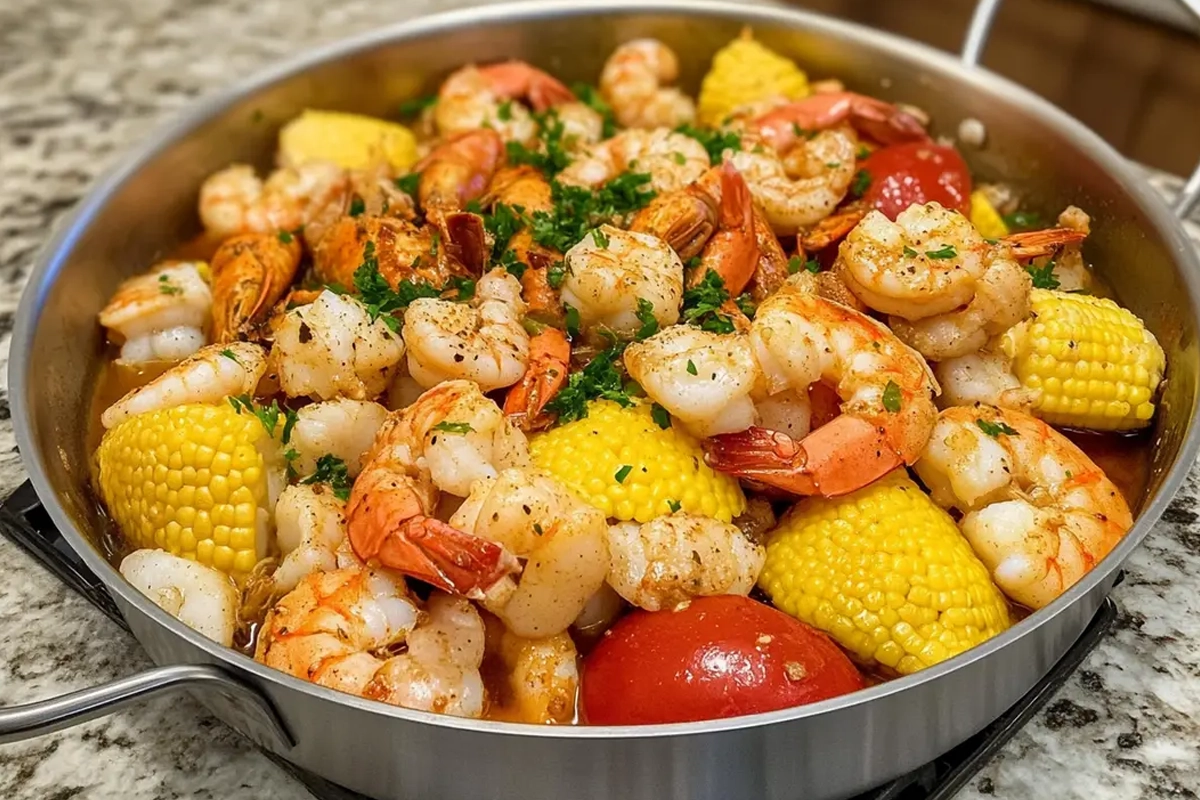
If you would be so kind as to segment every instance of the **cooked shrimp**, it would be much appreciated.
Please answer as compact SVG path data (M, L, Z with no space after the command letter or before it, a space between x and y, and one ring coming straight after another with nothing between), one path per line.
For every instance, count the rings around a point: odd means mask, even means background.
M577 101L557 105L550 113L552 120L562 125L561 144L567 152L574 152L602 140L604 131L604 117L589 105Z
M448 77L442 84L434 112L437 127L443 136L486 128L496 130L505 140L529 144L537 137L537 126L528 109L512 100L526 101L538 112L577 100L572 92L558 80L547 73L521 61L511 61L482 67L472 66L463 67Z
M199 213L202 223L211 235L220 239L242 233L275 233L279 231L294 231L306 224L313 215L346 190L348 180L345 170L332 163L311 162L295 167L287 167L275 170L264 183L249 165L233 165L210 176L201 186L199 200Z
M267 361L265 352L258 345L242 342L234 342L226 345L216 344L207 346L144 385L132 390L106 409L101 416L101 423L107 430L131 417L143 413L191 403L220 403L227 397L253 393L266 371Z
M718 436L705 442L706 462L715 468L798 494L842 495L861 487L902 464L910 464L921 454L937 415L932 396L939 390L924 360L874 319L817 296L814 276L802 270L758 308L750 335L755 357L764 374L768 393L798 392L819 381L834 387L842 402L840 416L797 441L783 433L757 428Z
M648 234L666 241L684 262L698 256L717 228L720 208L720 194L714 195L702 178L677 191L657 194L648 204L633 216L628 231Z
M608 582L627 602L650 611L668 610L693 597L727 594L747 595L754 586L767 557L765 547L749 541L737 526L707 517L678 512L640 524L633 522L620 522L609 527L607 538L610 561Z
M194 262L165 262L147 273L123 281L99 315L100 324L124 338L119 359L122 363L133 364L158 360L177 361L194 353L205 345L204 329L210 317L213 299L208 285L201 276L199 269L201 265Z
M978 406L970 408L951 408L942 412L916 469L937 504L962 512L959 527L998 585L1011 599L1034 609L1044 607L1069 588L1115 547L1132 525L1132 514L1118 489L1079 448L1044 422L1018 411Z
M232 646L240 597L237 587L229 576L211 567L156 549L141 549L130 554L121 561L120 572L127 581L162 609L199 633L227 647Z
M355 298L326 290L312 303L289 311L276 331L271 357L277 369L281 388L289 397L308 397L327 400L342 396L357 400L367 400L377 397L385 391L404 353L404 341L380 319L372 320L366 308Z
M856 130L883 144L924 140L929 138L922 121L908 111L876 98L845 91L815 93L800 100L776 107L753 120L747 126L750 131L761 136L779 153L786 153L799 141L813 131L823 131L848 123Z
M392 413L378 432L363 469L354 483L348 505L348 534L355 553L365 561L377 558L382 565L412 575L447 591L479 598L507 573L520 569L517 560L496 544L458 530L433 517L441 491L465 498L476 481L495 477L501 469L527 466L530 462L527 440L475 383L460 380L441 383L401 411Z
M332 400L305 405L296 412L296 420L290 432L289 446L297 454L291 463L297 474L310 475L317 469L317 460L324 455L332 455L344 462L350 477L356 477L361 470L366 452L370 449L376 434L387 416L387 409L375 402L336 397Z
M558 293L549 283L548 269L561 260L562 254L535 241L530 225L525 224L511 237L509 246L518 261L527 266L520 279L528 316L545 323L562 326L563 310ZM488 193L488 202L497 205L503 204L529 217L538 212L550 212L554 207L551 184L540 170L528 165L503 168L495 174Z
M1083 238L1090 234L1090 217L1078 207L1069 206L1058 217L1058 227L1051 231L1060 231L1063 238L1067 236L1067 231L1074 231L1079 237L1079 241L1066 241L1058 252L1053 255L1052 272L1059 285L1058 289L1065 292L1080 291L1088 291L1093 283L1093 275L1083 259L1081 249ZM1028 242L1028 234L1016 234L1005 238L1009 242ZM1044 268L1050 261L1049 257L1042 256L1033 262L1033 267ZM1031 232L1034 236L1040 232Z
M551 416L543 413L545 406L566 384L569 370L570 344L562 331L556 328L547 328L531 338L529 362L525 373L517 384L507 393L503 412L521 429L526 431L537 430L548 426L552 420Z
M608 566L605 542L605 521L604 514L575 495L549 475L533 469L509 469L473 485L469 497L448 521L451 527L491 542L524 562L524 566L492 586L486 593L482 605L501 619L514 634L538 639L564 632L603 583Z
M617 47L605 63L599 81L599 88L604 98L612 107L617 120L622 127L633 128L675 127L692 121L695 116L695 103L677 88L667 86L679 77L679 64L676 55L667 45L656 39L646 38L627 42Z
M602 326L621 335L632 335L642 325L637 316L641 299L649 303L655 319L663 328L677 323L683 294L683 265L676 253L662 240L648 234L630 232L605 224L592 231L565 254L566 274L561 290L563 303L577 310L584 330Z
M579 682L578 653L570 635L565 632L539 639L530 639L516 635L499 625L488 625L489 656L499 660L505 675L504 707L513 721L535 724L569 724L574 721L576 696Z
M293 485L284 489L275 505L276 540L282 557L272 577L274 591L281 595L293 590L303 578L316 572L328 572L360 565L348 543L346 529L345 504L326 487L317 485Z
M427 225L419 227L403 219L381 216L343 216L331 225L321 239L313 247L313 272L322 282L350 290L355 286L355 272L365 264L372 265L394 290L404 280L440 287L452 276L478 274L471 272L461 251L437 226ZM473 214L450 214L440 220L448 227L461 217L479 219Z
M790 158L797 167L798 179L790 176L781 157L769 148L751 146L748 139L742 149L732 154L731 160L744 177L755 199L775 233L782 235L794 234L800 229L815 223L831 214L846 195L855 175L857 142L846 130L835 129L821 132L798 145L794 150L801 155Z
M631 343L624 352L624 362L630 377L640 385L650 398L664 407L694 434L702 437L745 430L756 423L757 419L752 393L762 376L748 336L734 333L726 334L705 331L693 326L678 325L665 328L644 341Z
M995 340L978 352L943 360L933 366L934 373L942 389L938 402L940 407L971 406L979 403L1021 410L1029 408L1040 396L1040 390L1025 389L1012 371L1012 360L1001 348Z
M666 128L656 128L651 130L628 130L588 148L559 174L558 181L567 184L595 188L629 171L650 174L650 186L657 192L672 192L683 188L701 176L710 166L709 156L703 145L693 138Z
M212 258L212 285L213 337L216 342L229 342L266 316L274 305L285 295L296 275L303 249L293 234L284 232L279 234L243 234L226 239Z
M420 175L418 195L422 208L428 211L446 212L464 208L467 203L478 198L483 194L497 169L503 162L505 154L504 142L496 131L487 127L455 134L436 147L412 168Z
M411 303L404 314L404 334L408 349L408 370L418 384L430 389L443 381L462 379L471 380L487 391L512 385L522 378L529 359L529 336L522 324L525 309L519 282L503 268L496 268L479 280L471 301L467 304L432 298L419 298Z

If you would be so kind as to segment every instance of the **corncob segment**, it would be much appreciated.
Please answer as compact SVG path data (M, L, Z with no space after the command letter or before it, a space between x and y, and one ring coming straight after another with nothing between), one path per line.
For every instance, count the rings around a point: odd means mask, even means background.
M781 521L771 537L759 585L780 609L828 633L860 663L887 673L908 674L950 658L1005 630L1011 624L1008 605L948 514L940 508L900 469L856 492L836 499L808 498L799 502Z
M416 139L409 129L399 124L369 117L338 112L307 110L284 126L279 135L279 145L282 163L293 166L315 161L329 161L348 169L365 169L382 160L398 169L406 169L417 159Z
M1166 356L1155 338L1137 316L1108 299L1034 288L1032 295L1033 316L1002 335L1001 349L1013 360L1013 371L1024 388L1034 390L1038 396L1031 413L1053 425L1099 430L1130 430L1148 426L1155 412L1155 396L1165 370Z
M710 70L703 79L698 100L698 120L701 124L713 127L720 125L735 108L773 97L797 99L807 96L809 92L807 76L794 62L770 50L755 40L747 29L742 35L716 53Z
M679 509L728 522L745 511L745 498L736 480L705 465L699 441L675 426L664 429L652 418L651 403L640 403L626 409L609 400L597 400L588 404L588 416L531 438L530 447L534 464L554 476L612 519L645 522Z
M135 548L157 548L213 567L242 582L265 553L268 515L267 466L257 444L267 433L253 414L239 414L230 406L191 404L137 415L108 430L95 454L100 495L112 517Z

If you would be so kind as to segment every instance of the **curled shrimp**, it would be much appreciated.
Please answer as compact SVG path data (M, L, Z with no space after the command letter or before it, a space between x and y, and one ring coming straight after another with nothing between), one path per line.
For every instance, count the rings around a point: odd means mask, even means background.
M612 107L618 123L626 128L672 128L695 119L695 103L679 89L668 85L679 77L679 64L675 53L661 41L649 37L627 42L617 47L605 63L599 81L599 88L604 98Z
M267 369L266 353L257 345L244 342L233 342L226 345L216 344L205 347L144 385L132 390L107 408L101 415L101 423L107 430L138 414L192 403L214 404L224 401L226 397L253 393Z
M1024 388L1012 370L1012 358L1005 353L998 340L994 340L977 352L938 361L933 367L934 373L943 391L938 400L940 407L969 406L979 403L1020 410L1027 410L1040 398L1040 391Z
M562 301L577 310L584 330L602 326L621 335L631 335L643 325L638 316L639 306L647 302L658 326L667 327L677 323L683 294L683 265L676 253L663 241L652 235L627 231L605 224L594 230L565 254L566 274L561 289Z
M788 162L794 169L790 175L783 159L768 147L745 146L731 156L732 162L745 178L755 199L775 233L782 235L792 234L829 216L846 195L855 175L857 142L852 134L842 128L820 132L796 145L789 155Z
M281 556L280 562L271 576L273 590L280 596L295 589L301 580L314 573L328 572L360 565L349 545L346 533L345 504L323 485L292 485L282 491L274 509L276 540Z
M312 216L346 191L348 179L345 170L329 162L312 162L297 166L281 168L272 173L264 183L251 166L233 165L210 176L202 184L199 195L199 213L202 223L210 234L219 239L243 233L275 233L279 231L293 231L305 225Z
M538 430L548 426L553 419L550 415L543 413L546 406L567 382L570 356L570 344L562 331L556 328L547 328L531 338L529 362L525 373L517 384L506 395L504 413L521 429L527 431Z
M355 286L355 273L365 263L371 264L393 289L405 281L443 287L452 276L477 274L466 262L482 260L478 254L466 257L461 247L450 238L455 234L453 227L459 219L478 221L476 214L452 214L442 217L443 229L433 225L417 226L406 220L384 216L343 216L331 223L322 237L312 248L314 273L323 282L349 290Z
M559 174L558 179L566 184L595 188L630 170L650 174L650 186L657 192L670 192L679 190L696 180L710 167L709 156L703 145L693 138L664 127L648 130L628 130L588 148Z
M523 566L491 587L482 601L485 608L497 615L514 634L535 639L564 632L604 582L608 567L604 515L547 474L531 469L509 469L473 485L470 495L450 519L450 526L494 544L523 561Z
M504 718L531 724L569 724L574 721L576 697L579 683L578 652L570 635L566 633L535 639L518 636L499 624L488 624L488 657L496 659L503 668L505 679L504 695L507 701L503 706Z
M280 386L289 397L310 397L327 401L340 396L358 400L367 400L377 397L385 391L404 354L404 341L381 319L372 320L368 310L355 298L325 290L311 303L287 312L275 332L271 358L278 371Z
M842 495L861 487L903 464L911 464L921 453L937 416L932 396L939 390L925 361L876 320L818 296L813 276L801 271L758 308L750 335L757 361L764 374L768 393L796 392L820 381L834 388L841 400L841 415L797 441L782 432L757 428L718 436L705 441L706 461L713 468L798 494Z
M476 383L461 381L447 381L424 393L411 406L390 415L377 434L362 471L354 483L347 507L349 540L357 556L366 562L376 558L384 566L414 576L446 591L478 598L508 573L521 569L516 559L497 544L458 530L433 517L441 491L465 498L476 481L494 477L501 469L525 467L530 463L527 439L507 420L495 403L483 395Z
M929 138L923 123L912 113L886 101L852 92L837 91L816 93L805 98L773 108L749 123L748 130L761 136L779 153L786 153L803 137L814 131L823 131L845 124L883 144L925 140Z
M484 66L466 66L451 74L442 84L434 111L434 117L439 131L443 136L486 128L494 129L505 141L514 141L529 144L537 137L537 124L525 106L508 101L518 100L527 101L535 111L544 111L553 106L575 102L575 96L565 85L547 73L520 60Z
M562 259L562 254L535 241L531 227L526 224L511 237L508 245L516 260L527 266L520 278L528 316L545 323L561 325L563 321L563 309L558 293L549 283L548 269ZM540 212L553 211L552 187L543 172L529 165L503 168L495 175L488 192L488 201L493 204L507 206L528 217Z
M737 526L707 517L678 512L643 523L620 522L608 528L607 540L610 560L609 583L627 602L649 611L669 610L693 597L727 594L747 595L754 585L765 562L766 550L762 545L750 541Z
M962 512L959 527L1002 591L1013 600L1034 609L1043 608L1075 583L1116 546L1132 525L1132 514L1118 489L1078 447L1045 423L1025 413L985 406L944 410L915 469L938 504Z
M158 360L177 361L194 353L206 343L204 328L210 317L213 298L208 285L200 274L201 265L194 262L167 262L157 266L148 273L131 278L121 283L99 316L99 323L123 339L119 361L132 364Z
M318 458L330 454L345 463L349 477L354 478L361 470L363 461L387 415L387 410L379 403L339 396L331 400L304 405L297 412L287 445L296 453L291 465L298 474L308 475L316 471Z
M121 561L120 572L127 581L161 608L204 636L228 647L233 644L240 593L232 578L216 569L158 549L141 549L130 554Z
M522 378L529 359L529 336L522 324L525 309L519 282L503 268L497 268L480 278L469 304L431 298L419 298L411 303L404 313L405 337L408 348L408 371L418 384L429 389L446 380L466 379L476 383L485 391L510 386Z
M436 147L413 167L413 171L420 174L418 195L421 206L428 212L446 212L464 208L467 203L480 197L487 188L495 172L503 162L505 154L504 141L495 130L486 127L455 134Z
M301 244L290 234L243 234L226 239L214 254L212 261L212 289L213 337L216 342L232 341L265 316L287 291L296 275L302 252Z

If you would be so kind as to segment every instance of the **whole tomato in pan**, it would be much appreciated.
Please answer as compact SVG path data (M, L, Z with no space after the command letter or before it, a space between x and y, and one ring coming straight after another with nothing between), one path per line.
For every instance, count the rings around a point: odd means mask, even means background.
M879 210L892 220L908 206L934 201L967 215L972 184L969 171L961 155L954 148L926 141L889 145L874 151L860 166L870 175L870 184L863 196L869 206Z
M628 725L683 722L738 716L787 708L844 694L864 687L863 678L850 661L826 635L774 608L742 596L697 597L677 610L650 612L638 610L620 620L584 660L581 682L581 713L587 724Z

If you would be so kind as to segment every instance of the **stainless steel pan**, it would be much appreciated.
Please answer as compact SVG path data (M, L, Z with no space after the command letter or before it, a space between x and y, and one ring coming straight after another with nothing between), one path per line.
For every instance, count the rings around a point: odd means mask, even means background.
M202 104L152 137L95 187L40 257L20 309L11 353L10 384L19 445L37 492L67 540L106 584L140 643L162 668L64 697L0 711L0 742L55 730L157 691L187 688L223 721L308 770L373 797L431 800L567 798L603 800L840 798L867 789L929 761L987 725L1035 684L1080 634L1109 590L1119 565L1141 541L1180 484L1197 451L1196 411L1200 358L1196 338L1200 301L1197 259L1171 213L1123 159L1087 129L1030 93L974 65L997 3L987 0L977 14L964 61L902 39L812 14L705 2L619 2L592 9L568 2L473 9L401 24L314 51ZM987 124L989 144L965 154L978 176L1007 179L1045 210L1076 202L1095 217L1088 253L1122 297L1156 332L1170 359L1150 483L1136 527L1109 557L1061 599L1004 634L940 666L848 696L781 712L710 722L637 728L537 727L449 718L370 702L285 676L203 638L160 610L123 580L97 547L103 528L88 486L84 431L89 395L102 348L95 315L117 283L196 230L195 197L203 177L234 160L269 164L278 125L310 105L386 115L402 100L434 89L442 75L465 62L520 57L569 79L594 80L606 55L620 42L638 36L658 36L681 53L685 81L693 90L711 55L749 23L766 44L798 58L813 74L839 76L852 88L919 105L948 133L967 115Z

